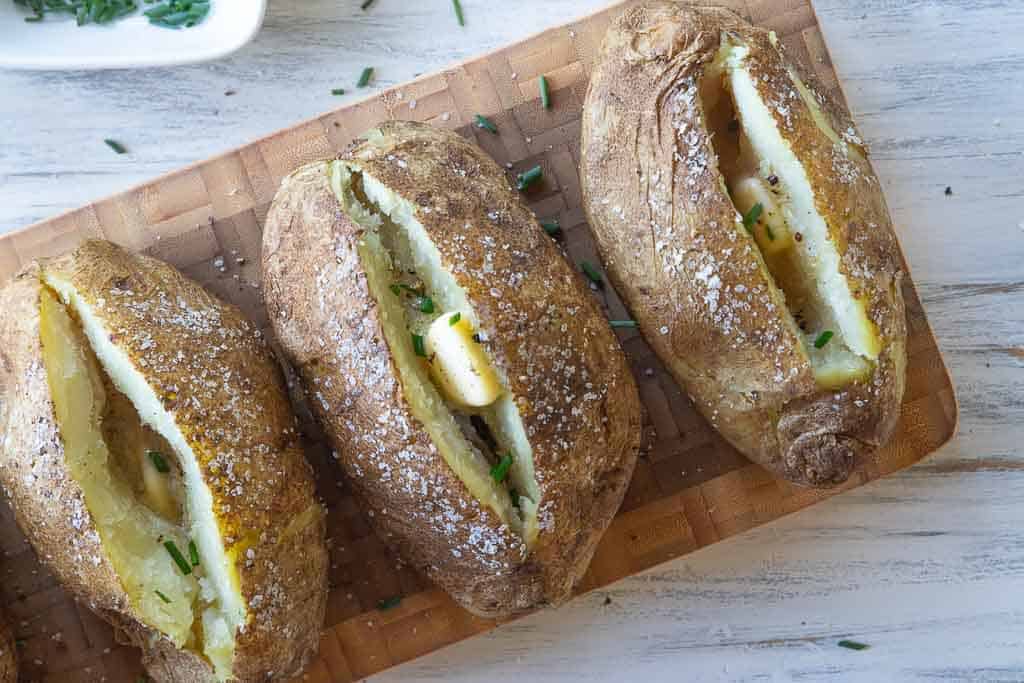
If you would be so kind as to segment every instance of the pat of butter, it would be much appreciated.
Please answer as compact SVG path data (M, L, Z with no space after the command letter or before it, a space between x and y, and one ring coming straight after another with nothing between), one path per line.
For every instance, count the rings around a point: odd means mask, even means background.
M757 204L761 204L762 210L758 219L751 228L760 249L766 255L778 252L788 248L792 245L792 234L773 193L759 177L748 177L735 182L731 188L731 196L738 211L745 215Z
M501 394L501 385L482 345L474 339L474 330L466 315L455 312L443 315L432 323L425 338L425 349L430 360L430 371L435 382L448 398L462 405L473 407L482 407L492 404ZM453 324L453 316L458 316Z

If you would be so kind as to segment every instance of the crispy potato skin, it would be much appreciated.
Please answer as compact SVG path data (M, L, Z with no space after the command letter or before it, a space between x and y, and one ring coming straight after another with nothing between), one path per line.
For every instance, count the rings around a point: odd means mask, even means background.
M4 614L0 611L0 683L15 683L17 679L17 662L16 647L12 631L6 619Z
M383 123L373 142L358 141L342 156L408 200L439 250L444 267L452 273L474 307L494 362L506 374L531 442L541 496L539 537L532 550L469 492L440 456L407 404L356 249L362 230L343 213L329 186L326 162L307 165L284 180L269 214L264 234L263 263L268 311L282 348L301 374L310 403L333 442L339 462L367 507L378 531L406 561L415 564L471 612L493 617L565 600L586 569L598 541L619 506L634 467L641 431L638 393L617 341L588 292L490 158L457 135L410 122Z
M582 120L581 177L585 208L610 277L639 322L642 333L707 418L738 449L759 464L796 483L817 486L837 485L889 438L897 422L904 384L906 328L898 248L880 188L847 112L839 104L818 96L821 107L842 140L837 144L818 128L787 72L787 63L765 30L754 27L726 9L688 7L674 2L653 0L627 9L610 27L589 85ZM750 47L748 64L778 127L807 172L819 210L841 255L841 270L866 302L869 316L879 329L884 348L871 377L834 392L818 388L794 323L753 242L737 224L737 213L724 189L699 96L699 80L718 49L725 30Z
M237 309L216 299L168 265L101 241L88 241L69 255L42 264L47 271L59 271L98 312L115 343L131 358L172 414L193 449L211 493L226 551L233 556L250 619L244 632L237 635L234 675L238 681L266 681L269 674L285 677L299 673L317 649L326 602L326 558L324 517L314 495L311 469L303 456L279 369L258 331ZM103 549L79 487L67 470L39 342L40 265L32 265L0 293L0 441L3 445L0 475L19 522L37 552L72 593L120 629L131 642L143 648L150 675L158 681L212 681L212 670L202 658L178 649L137 620ZM291 519L315 505L310 524L285 535Z

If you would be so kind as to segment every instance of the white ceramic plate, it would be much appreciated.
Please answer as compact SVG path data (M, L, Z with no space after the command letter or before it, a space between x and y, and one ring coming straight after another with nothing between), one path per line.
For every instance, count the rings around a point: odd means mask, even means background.
M209 14L201 24L191 28L177 30L152 26L142 14L125 18L104 26L88 25L79 27L71 15L54 15L39 23L25 23L27 12L10 0L0 0L0 68L27 69L96 69L165 66L204 61L222 57L240 48L253 38L262 24L267 0L212 0Z

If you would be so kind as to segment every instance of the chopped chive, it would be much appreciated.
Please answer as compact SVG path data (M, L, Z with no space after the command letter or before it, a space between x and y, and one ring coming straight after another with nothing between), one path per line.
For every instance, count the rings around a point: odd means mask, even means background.
M366 10L372 5L375 0L364 0L360 6L361 10L365 11Z
M104 139L104 143L113 150L117 154L124 154L128 151L122 144L112 139Z
M517 188L519 191L523 191L534 183L541 179L543 175L543 171L542 166L538 165L523 173L517 175Z
M742 222L745 228L750 231L761 215L763 211L763 205L759 202L754 204L742 218Z
M539 78L539 84L541 104L544 109L551 109L551 104L550 95L548 82L545 76L541 75Z
M595 266L587 261L583 261L580 265L581 269L591 282L592 282L599 287L604 287L604 282L602 276Z
M768 237L770 241L774 241L775 237L773 232L770 226L766 223L765 222L764 226L766 234Z
M494 123L487 118L479 114L475 114L475 125L479 128L486 130L494 134L498 134L498 129Z
M147 450L146 454L149 458L158 472L163 473L170 473L170 468L162 454L155 450Z
M516 488L510 488L509 491L513 507L520 508L520 495Z
M837 642L837 646L853 650L860 651L870 648L870 645L856 641L848 640L841 640Z
M341 88L336 88L331 90L331 94L335 96L340 96L345 94L346 93L345 89Z
M391 284L390 287L391 292L396 296L401 296L402 289L401 285L397 284Z
M374 71L374 67L365 67L362 72L357 82L357 87L361 88L368 85L373 75Z
M173 541L169 540L163 543L165 548L184 575L188 575L192 572L192 568Z
M465 26L465 21L461 4L460 0L453 0L453 6L454 10L459 26Z
M412 334L412 339L415 352L417 356L423 357L427 357L424 338L422 335Z
M455 326L461 319L461 312L457 312L450 317L448 322L449 326Z
M496 465L492 467L490 473L493 479L498 483L503 482L507 476L512 463L512 454L507 452Z
M423 313L429 314L434 312L435 308L432 299L428 296L422 296L419 301L419 310Z
M188 547L191 564L194 567L199 566L200 560L198 551L197 546L194 540L190 540Z
M159 590L154 590L154 592L163 602L168 604L172 601L163 593Z
M398 595L380 600L377 604L377 609L381 611L385 611L398 606L402 600L402 596Z
M815 348L820 349L824 347L831 339L835 334L830 330L825 330L815 339L814 344Z
M548 235L553 237L559 234L561 231L560 225L558 219L552 219L547 221L542 221L540 224Z
M610 320L609 323L612 328L638 328L638 323L634 320Z

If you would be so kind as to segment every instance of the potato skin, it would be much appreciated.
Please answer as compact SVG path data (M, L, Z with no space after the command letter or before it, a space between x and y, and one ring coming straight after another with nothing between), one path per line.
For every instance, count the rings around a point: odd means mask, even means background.
M16 645L14 640L12 631L6 619L4 614L0 611L0 683L15 683L17 679L17 662Z
M268 216L264 234L263 265L268 312L282 348L301 374L311 405L335 446L336 455L380 535L407 561L417 566L467 609L481 616L500 616L566 599L588 565L597 543L618 508L635 464L641 432L638 392L617 341L582 282L510 186L502 170L478 148L454 134L416 123L388 122L342 155L410 202L440 252L442 262L469 296L493 359L507 377L531 442L541 495L539 536L532 550L489 509L476 500L440 456L407 405L356 248L363 230L343 213L329 185L327 161L304 166L284 180Z
M581 178L586 212L612 281L639 322L641 332L706 417L739 451L781 476L802 485L837 485L889 438L897 422L904 384L906 327L899 252L882 194L847 112L839 104L818 96L819 105L841 139L837 144L819 129L788 75L786 62L767 31L754 27L726 9L689 7L670 1L650 0L627 9L610 27L589 85L582 120ZM752 240L737 227L736 211L725 191L697 91L704 68L714 57L725 30L750 47L749 63L761 94L812 183L818 209L840 251L842 271L868 302L869 317L878 327L884 346L872 376L836 391L819 389L791 316L781 314L786 302L774 285Z
M66 468L39 339L40 268L60 272L97 311L113 338L160 396L194 450L211 493L226 551L233 554L242 592L250 613L247 628L237 635L234 675L237 681L264 681L269 676L297 675L317 650L326 601L326 555L323 513L314 496L311 468L304 459L279 370L258 331L237 309L216 299L167 264L127 252L109 242L87 241L69 255L28 267L0 292L0 477L19 522L39 556L48 563L66 588L141 647L151 677L159 681L213 681L212 670L202 658L181 650L137 620L101 544L80 488ZM283 533L291 520L315 505L310 523L290 534Z

